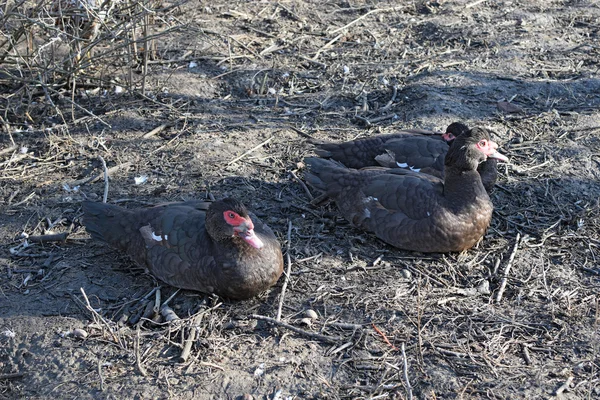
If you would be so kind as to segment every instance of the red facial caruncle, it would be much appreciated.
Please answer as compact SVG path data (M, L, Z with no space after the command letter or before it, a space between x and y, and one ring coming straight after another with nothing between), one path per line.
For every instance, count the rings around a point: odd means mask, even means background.
M497 151L498 145L494 141L482 139L476 144L476 148L482 152L490 158L495 158L504 162L508 162L508 158Z
M228 210L223 212L223 214L224 218L227 223L228 224L235 227L239 226L247 222L251 225L252 225L250 229L253 229L252 221L248 218L249 219L246 219L242 217L237 213L231 210Z
M238 236L245 241L250 245L255 248L259 249L265 245L263 243L254 232L254 225L252 221L249 217L246 218L242 217L237 213L231 210L225 210L223 214L225 221L234 228L234 236Z

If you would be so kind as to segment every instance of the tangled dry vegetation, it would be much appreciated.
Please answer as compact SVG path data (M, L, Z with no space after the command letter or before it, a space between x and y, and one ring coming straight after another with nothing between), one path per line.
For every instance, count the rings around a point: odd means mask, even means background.
M3 132L0 142L0 343L0 398L15 398L415 398L542 398L591 399L600 396L599 355L600 157L599 4L593 0L344 2L340 1L132 1L22 0L2 2L0 13L0 120ZM346 224L333 205L311 207L312 190L302 183L303 157L312 154L310 139L339 141L412 127L443 128L455 119L491 127L512 163L501 168L501 177L492 198L496 207L491 228L477 247L461 254L418 254L396 250ZM79 224L81 199L100 199L106 194L109 202L130 206L182 199L232 195L242 200L275 230L286 251L291 272L266 294L247 302L231 302L162 285L107 247L91 242Z

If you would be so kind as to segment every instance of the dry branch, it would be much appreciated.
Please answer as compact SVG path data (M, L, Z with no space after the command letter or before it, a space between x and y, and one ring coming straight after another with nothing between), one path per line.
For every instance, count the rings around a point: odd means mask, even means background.
M270 323L290 330L304 336L318 340L328 343L337 343L343 339L340 337L333 337L315 333L304 330L283 322L275 320L276 319L260 315L253 314L248 316L248 318L265 321Z
M168 127L172 125L173 124L167 123L163 123L165 124L162 124L152 130L148 132L142 136L143 139L147 139L152 137L158 134Z
M515 243L509 256L507 263L503 272L503 276L498 292L496 296L496 303L499 303L501 300L506 287L507 282L509 273L520 242L520 237L521 239L520 233L517 233L516 240L515 238Z
M183 349L180 356L179 361L181 363L185 363L191 353L191 349L196 337L196 327L197 323L199 323L202 318L203 314L199 314L199 315L193 318L191 325L189 329L189 334L184 343Z
M341 31L346 29L355 24L359 22L370 15L383 12L385 13L389 12L393 12L397 10L404 8L402 7L391 7L393 8L379 9L375 9L368 12L359 17L347 24L328 33L333 34L334 34Z
M255 151L256 150L262 147L271 141L274 137L272 136L266 140L256 146L245 152L241 155L232 160L227 164L228 166L236 162Z
M70 186L73 187L83 185L89 183L93 183L101 179L105 176L104 171L103 173L90 177L78 180L71 183ZM116 171L121 169L125 169L129 168L132 164L132 162L126 162L107 169L106 172L110 178Z
M295 180L299 183L311 201L315 200L314 199L314 196L313 196L308 188L304 182L300 179L298 177L293 171L290 171L290 174L293 178Z
M284 283L283 284L280 297L277 314L276 320L280 322L282 311L282 309L286 291L290 277L291 271L291 259L290 255L291 247L291 239L292 223L290 220L288 223L287 239L286 248L286 255L287 269L285 273Z
M19 379L24 377L26 373L22 373L18 372L19 373L12 373L4 374L0 374L0 380L4 380Z
M402 342L401 349L403 360L403 375L406 387L408 400L412 400L413 396L412 390L412 386L411 386L408 374L408 363L406 354L405 349L405 344L403 343Z
M106 163L103 157L99 155L99 158L102 164L104 173L104 180L105 184L103 198L103 203L106 203L107 201L109 186L109 175Z
M44 243L47 242L65 242L69 234L69 232L61 232L63 233L54 234L50 234L35 236L30 236L26 239L30 242Z
M136 365L139 371L143 376L147 376L147 373L142 363L140 351L140 326L138 323L136 330L136 335L134 343L135 351Z
M18 148L18 146L14 145L7 148L0 150L0 156L4 155L5 154L10 153L17 150Z

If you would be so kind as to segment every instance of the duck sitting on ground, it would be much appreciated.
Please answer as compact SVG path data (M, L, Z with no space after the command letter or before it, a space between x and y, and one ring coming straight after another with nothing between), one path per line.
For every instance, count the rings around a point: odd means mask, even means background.
M138 265L145 267L157 278L175 287L209 293L232 299L244 299L251 298L275 284L283 270L283 260L280 245L271 229L245 208L243 204L231 197L215 202L192 201L160 205L148 208L130 210L114 205L87 201L83 203L83 223L93 238L107 243L129 255Z
M381 166L391 168L403 168L432 175L444 179L444 161L449 148L457 137L470 130L467 126L460 122L454 122L448 126L444 134L420 129L407 129L394 134L379 135L340 143L321 143L317 145L316 153L321 157L328 158L338 161L348 167L357 169L374 166ZM497 179L497 160L491 158L479 164L478 168L484 187L489 194L492 190Z
M445 180L404 169L373 167L360 170L346 168L338 162L319 158L304 159L311 170L305 176L309 184L322 191L336 202L343 216L356 227L373 233L385 242L402 249L425 252L441 252L462 251L473 247L486 231L491 220L493 207L477 169L480 163L490 158L507 161L506 157L497 152L498 145L490 139L489 132L482 128L473 128L457 137L445 156Z

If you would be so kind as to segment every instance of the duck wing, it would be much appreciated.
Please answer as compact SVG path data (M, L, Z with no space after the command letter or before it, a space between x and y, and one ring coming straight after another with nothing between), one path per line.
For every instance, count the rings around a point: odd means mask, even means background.
M210 203L201 202L171 203L144 209L129 210L113 205L94 202L83 202L84 215L83 223L93 238L107 243L129 255L139 265L145 267L157 278L175 287L212 293L218 281L218 270L214 254L214 244L205 229L205 209Z
M376 161L383 166L394 168L407 168L417 172L427 169L437 172L437 176L443 176L444 166L444 160L449 147L445 141L436 137L428 136L409 136L411 137L400 138L387 141L382 148L386 151L375 157Z
M310 167L310 172L305 175L308 182L313 186L324 191L331 198L335 200L343 216L357 227L375 233L377 237L396 247L412 250L433 251L429 242L435 239L439 230L436 224L436 219L442 206L443 183L438 178L399 169L377 169L355 170L341 168L331 161L315 158L306 158L306 162Z
M379 135L340 143L319 143L315 151L320 157L332 159L342 163L347 167L359 169L364 167L381 165L376 159L376 157L386 153L386 143L393 140L398 140L425 135L432 135L424 137L429 137L434 140L441 140L434 132L418 129L412 129L408 130L404 130L394 134Z

